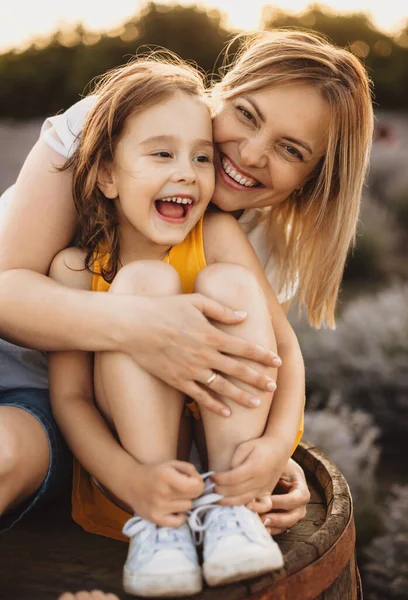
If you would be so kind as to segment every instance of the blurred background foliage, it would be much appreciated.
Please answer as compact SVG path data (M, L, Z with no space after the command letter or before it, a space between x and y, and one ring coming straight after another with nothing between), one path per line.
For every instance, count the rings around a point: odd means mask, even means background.
M395 600L407 597L408 519L408 474L404 458L408 447L408 25L393 37L377 29L365 14L337 15L315 4L298 16L288 15L268 4L263 11L264 28L289 27L309 29L323 33L339 46L348 47L366 66L373 82L376 123L369 173L364 191L356 246L347 260L338 307L336 331L312 330L294 307L289 316L300 341L306 365L307 393L305 439L316 444L340 467L349 482L355 503L360 567L368 600ZM101 34L90 33L80 26L74 29L57 31L51 39L40 39L24 50L9 52L0 56L0 135L0 193L14 181L26 154L38 135L42 118L64 110L86 93L93 78L113 67L124 63L136 54L158 46L167 48L197 65L207 74L216 76L221 65L220 53L234 33L226 29L224 16L215 10L148 3L143 10L117 29Z
M195 62L207 73L212 73L216 68L217 58L231 34L224 26L224 17L216 10L207 11L199 7L168 6L151 2L139 13L119 28L101 35L89 32L80 25L74 29L57 31L51 39L41 39L22 51L11 51L0 56L0 116L23 119L53 114L73 103L84 90L91 79L110 68L122 63L144 45L159 45L171 49L182 57ZM357 13L346 17L325 11L318 5L314 5L298 16L290 16L266 4L263 11L263 27L272 29L280 26L312 29L324 33L336 44L349 47L366 65L375 84L375 102L381 108L405 109L408 96L408 25L395 36L388 35L375 28L367 16Z

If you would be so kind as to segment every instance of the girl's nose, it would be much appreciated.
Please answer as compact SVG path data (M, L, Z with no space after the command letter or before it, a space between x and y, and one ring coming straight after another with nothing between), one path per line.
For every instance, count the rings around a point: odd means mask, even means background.
M172 180L176 182L182 182L190 184L195 183L196 179L196 174L193 167L189 161L180 161L175 167L172 177Z

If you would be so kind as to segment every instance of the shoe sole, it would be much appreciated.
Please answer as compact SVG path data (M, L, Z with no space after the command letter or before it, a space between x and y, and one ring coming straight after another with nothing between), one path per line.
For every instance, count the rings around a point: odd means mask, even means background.
M123 586L126 593L144 597L178 597L197 594L202 591L203 584L201 568L198 567L196 570L187 572L167 574L161 579L157 574L142 574L144 573L130 574L125 572L123 575Z
M265 573L281 569L284 565L283 557L276 556L272 562L269 556L267 561L262 561L258 558L250 559L247 558L239 562L232 563L225 565L212 564L206 565L204 562L203 569L203 574L207 585L212 587L219 585L227 584L259 576Z

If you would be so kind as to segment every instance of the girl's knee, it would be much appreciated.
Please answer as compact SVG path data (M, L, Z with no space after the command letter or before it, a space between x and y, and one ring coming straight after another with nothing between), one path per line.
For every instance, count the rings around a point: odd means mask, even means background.
M182 291L180 278L176 270L170 265L158 260L143 260L130 263L122 268L117 274L111 286L110 291L114 293L124 294L127 293L145 295L171 295L178 294Z
M265 303L265 297L260 285L254 274L245 267L241 265L229 263L218 263L207 267L199 273L195 285L195 291L224 303L229 303L232 307L238 301L242 307L246 307L255 303Z

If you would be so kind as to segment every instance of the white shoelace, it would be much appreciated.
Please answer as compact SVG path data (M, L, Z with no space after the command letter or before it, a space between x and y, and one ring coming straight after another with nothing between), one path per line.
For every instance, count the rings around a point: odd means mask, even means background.
M256 534L254 534L254 525L252 514L244 506L219 506L218 501L224 496L212 492L216 484L209 479L213 472L208 472L201 475L205 483L205 488L203 494L198 498L193 501L193 507L188 516L188 523L191 530L196 536L195 540L197 545L201 545L205 531L210 531L216 535L216 539L230 535L243 534L251 541L255 542L259 541Z

